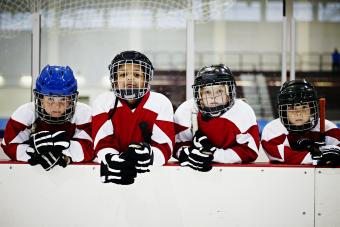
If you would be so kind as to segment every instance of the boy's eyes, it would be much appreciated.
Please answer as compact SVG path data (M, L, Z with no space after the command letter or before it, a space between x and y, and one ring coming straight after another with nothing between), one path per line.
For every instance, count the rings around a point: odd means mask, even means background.
M213 93L217 94L224 94L224 90L223 89L219 89L217 90L216 90L213 92L210 90L205 90L203 93L207 95L209 95Z
M218 95L219 94L221 94L225 91L221 89L217 90Z
M294 107L290 106L289 105L288 110L301 111L308 110L309 108L309 106L296 106Z
M48 102L53 103L60 103L68 101L67 98L63 97L62 98L60 97L57 98L53 97L48 97L47 100Z
M133 75L136 79L137 78L141 77L141 74L139 73L133 73ZM118 76L122 78L127 76L127 74L125 73L119 73Z

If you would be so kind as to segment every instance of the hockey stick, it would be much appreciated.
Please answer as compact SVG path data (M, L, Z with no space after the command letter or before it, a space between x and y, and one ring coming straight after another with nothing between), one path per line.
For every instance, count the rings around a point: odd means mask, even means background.
M324 98L320 98L319 101L319 113L320 117L319 115L320 121L320 141L323 142L325 141L325 111L326 99Z
M198 130L198 121L197 116L198 118L198 112L197 114L196 110L192 109L191 114L191 127L192 135L194 136L195 134ZM205 151L201 153L211 155L214 153L209 151Z
M148 122L147 122L144 121L140 123L139 126L142 132L142 134L144 141L145 142L149 144L151 143L152 132L148 131Z
M192 135L194 136L198 129L198 122L197 118L198 114L196 110L194 109L192 109L191 114L191 127Z

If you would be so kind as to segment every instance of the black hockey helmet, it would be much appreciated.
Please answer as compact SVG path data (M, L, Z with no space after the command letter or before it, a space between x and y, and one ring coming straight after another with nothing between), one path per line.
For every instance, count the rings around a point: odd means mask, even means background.
M201 112L205 115L211 117L216 117L221 115L231 108L235 102L236 92L236 85L235 80L231 71L228 67L222 64L217 65L212 65L208 67L206 66L200 69L197 74L195 78L193 87L194 97L196 104ZM227 93L228 99L225 104L214 107L208 107L204 106L203 102L203 98L201 94L201 89L205 87L212 86L214 85L225 85ZM213 94L215 99L219 94Z
M283 84L277 97L278 105L279 116L282 122L288 131L293 132L305 132L315 127L318 123L319 116L318 99L316 91L312 84L303 79L304 80L296 80L288 81ZM287 112L289 107L293 108L299 105L303 106L308 105L310 109L310 115L309 120L302 125L298 126L293 124L289 122Z
M110 77L112 89L117 97L128 100L141 98L143 96L150 90L150 83L153 78L154 68L150 60L143 54L137 51L125 51L116 55L108 67L110 71ZM124 66L127 64L132 64L134 69L144 72L144 87L128 88L119 89L117 86L117 80L118 70L121 66L124 71Z

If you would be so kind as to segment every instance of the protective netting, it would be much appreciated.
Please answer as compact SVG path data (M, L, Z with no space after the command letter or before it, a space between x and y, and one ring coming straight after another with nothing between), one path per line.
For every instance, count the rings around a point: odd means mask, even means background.
M62 31L72 32L76 30L81 31L97 29L123 28L132 27L159 28L185 28L187 18L191 18L198 22L204 22L216 19L216 16L230 7L236 0L57 0L0 0L0 37L10 37L21 31L31 30L32 26L32 13L39 12L42 16L42 27L49 28L57 28Z

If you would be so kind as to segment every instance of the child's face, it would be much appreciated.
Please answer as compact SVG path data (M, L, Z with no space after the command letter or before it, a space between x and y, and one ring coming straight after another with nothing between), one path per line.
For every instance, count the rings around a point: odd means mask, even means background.
M134 88L145 88L145 80L144 73L139 64L124 64L126 65L122 65L118 68L117 77L117 85L119 89Z
M68 97L62 97L48 96L44 96L41 102L42 102L42 106L47 113L52 117L58 118L59 117L63 116L64 113L65 115L66 110L70 105L70 98Z
M310 121L310 108L308 104L304 104L302 105L298 105L288 106L287 114L288 120L290 123L296 126L301 126Z
M229 100L228 91L228 87L225 85L212 85L210 86L202 87L200 90L201 100L202 98L202 103L204 107L211 108L227 104Z

